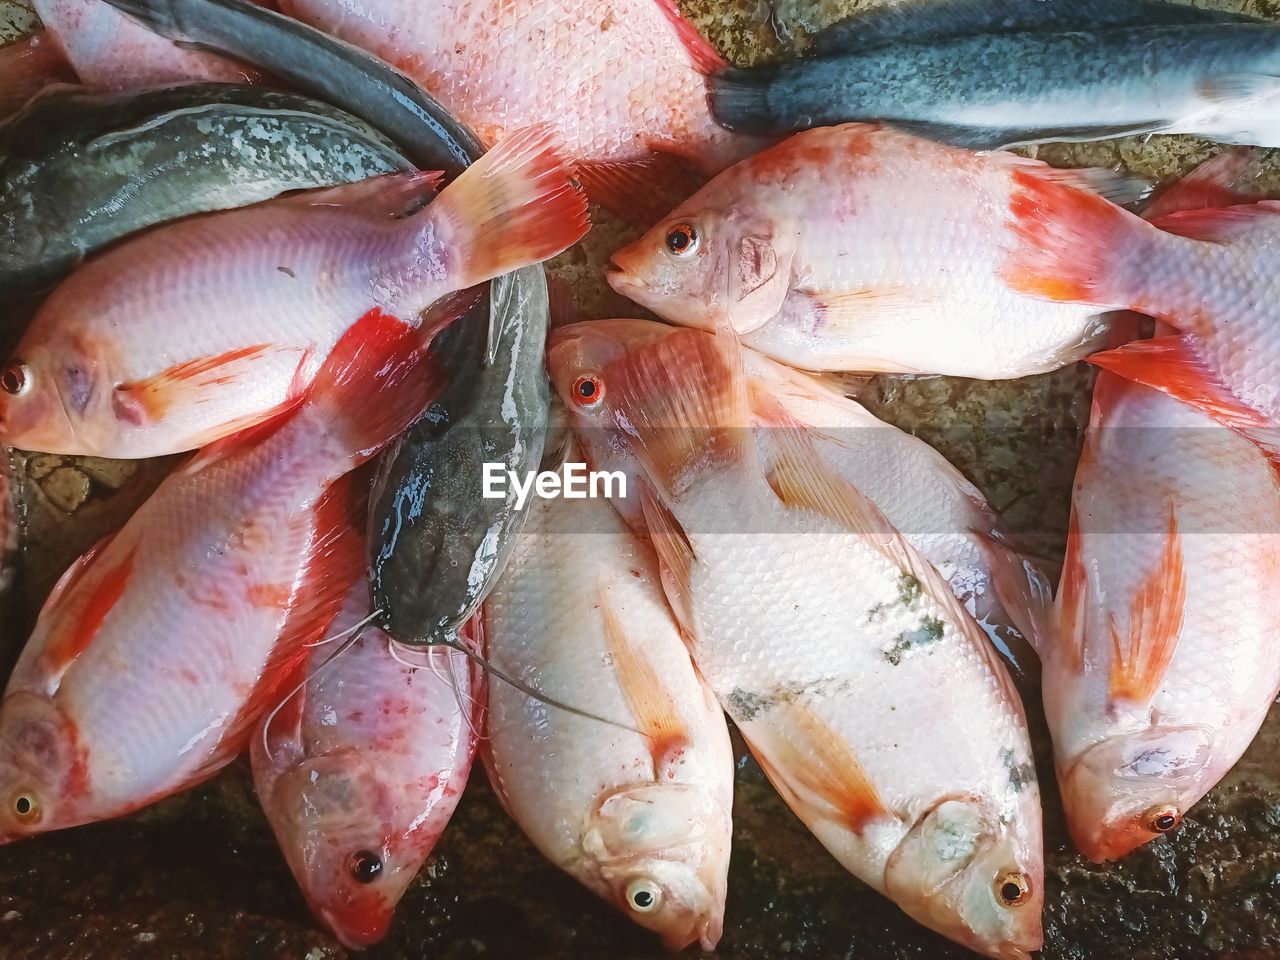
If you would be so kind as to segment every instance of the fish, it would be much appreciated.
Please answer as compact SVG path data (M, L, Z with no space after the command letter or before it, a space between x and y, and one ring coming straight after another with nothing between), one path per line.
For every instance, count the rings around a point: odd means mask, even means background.
M849 124L799 133L720 174L636 241L615 253L606 278L614 289L671 322L706 329L728 322L744 344L774 359L807 370L952 375L993 381L1052 371L1099 348L1108 328L1095 309L1051 302L1045 296L1020 292L1000 272L1015 230L1011 208L1020 181L1059 184L1063 196L1093 196L1090 186L1127 199L1145 194L1146 182L1106 170L1060 170L1009 154L967 152L878 125Z
M371 625L335 652L336 642L313 648L303 668L305 682L262 722L249 741L255 789L286 858L313 912L344 945L357 950L385 938L399 901L431 853L462 796L478 741L483 689L463 653L443 646L426 651L422 667L414 667L395 655L385 634ZM360 577L329 630L336 638L367 623L372 608L368 580Z
M768 398L758 415L757 427L767 431L774 402L809 433L816 452L832 470L871 500L912 546L943 575L958 600L987 633L1017 680L1030 683L1039 673L1035 652L1051 628L1053 589L1036 562L1008 530L977 487L925 441L879 419L833 385L744 348L744 370L750 389Z
M363 121L313 98L240 85L205 83L127 94L102 94L71 88L47 93L0 129L0 295L0 301L19 298L52 286L91 255L141 230L194 214L251 205L292 190L332 186L415 168L393 144Z
M484 498L477 489L486 461L522 476L540 461L550 397L541 367L549 307L542 267L530 266L493 281L491 294L433 341L432 350L442 367L453 372L445 391L386 457L371 523L382 535L371 539L371 573L380 625L405 645L446 638L478 607L500 574L525 516L509 498ZM456 176L485 152L479 139L413 81L384 62L311 27L242 0L113 0L119 7L175 41L202 46L268 68L302 91L327 97L388 133L418 166ZM476 339L487 322L486 349Z
M279 700L281 688L336 616L351 586L363 573L363 543L350 530L368 492L343 477L375 453L425 407L439 384L416 334L400 322L372 312L343 336L302 401L267 424L205 448L170 475L117 533L75 562L48 597L0 702L0 842L124 815L209 778L240 753L258 715Z
M671 203L689 194L698 181L690 174L712 174L754 151L760 141L724 130L712 120L706 101L704 73L726 64L722 56L684 18L673 0L584 0L555 4L498 3L493 0L452 0L423 4L394 0L362 0L358 4L331 0L281 0L280 11L372 52L409 75L490 145L517 127L536 122L557 122L585 188L593 199L626 216L644 218L664 213L661 203L653 208L650 198L663 196ZM564 104L577 104L572 118L565 118Z
M1076 846L1094 862L1117 859L1159 836L1172 834L1194 805L1234 766L1257 732L1280 690L1280 658L1272 641L1280 627L1280 594L1274 575L1280 560L1280 481L1270 460L1252 441L1225 428L1202 410L1105 369L1095 387L1092 411L1073 491L1072 517L1051 645L1044 650L1044 700L1067 822ZM1156 219L1186 210L1256 201L1253 182L1239 182L1253 161L1248 152L1229 151L1209 160L1158 198L1143 214Z
M102 0L32 0L32 4L53 43L71 65L81 82L94 89L108 91L125 91L189 81L244 83L260 82L265 78L257 70L202 51L186 49L152 33Z
M553 330L547 355L552 381L595 470L608 459L611 446L624 447L629 461L627 500L638 502L660 561L662 584L698 668L784 800L843 867L927 927L990 957L1025 960L1042 942L1043 860L1039 795L1022 704L992 646L938 573L860 492L823 464L803 428L779 405L771 414L767 457L758 451L759 432L746 430L768 399L746 381L734 335L644 324L626 331L585 322ZM945 715L946 725L924 722Z
M517 133L482 158L426 206L439 177L425 172L401 173L279 199L248 208L179 221L134 237L88 261L46 299L0 376L0 430L7 443L43 452L137 458L194 449L254 424L299 395L344 329L374 308L415 327L420 314L442 298L508 271L558 254L587 232L586 201L568 179L568 168L551 130L543 125Z
M1275 328L1280 244L1280 200L1179 210L1149 221L1122 208L1079 194L1069 195L1025 181L1019 183L1015 200L1015 229L1018 239L1001 270L1013 287L1064 303L1108 304L1115 309L1131 309L1163 321L1171 330L1158 337L1121 346L1090 359L1097 365L1193 405L1277 455L1276 423L1280 421L1280 394L1275 387L1280 356Z
M882 121L964 148L989 149L1054 141L1080 141L1149 134L1190 134L1226 142L1280 147L1280 25L1240 14L1200 10L1176 3L1084 0L946 0L892 7L846 20L817 36L815 56L775 66L719 72L709 83L713 114L728 128L757 133L778 133L855 121Z
M484 606L484 630L490 662L552 695L618 723L614 727L551 707L494 678L489 679L487 739L481 750L491 782L504 807L544 856L676 951L692 943L707 951L716 947L723 925L730 847L734 760L723 712L694 668L660 586L656 558L624 526L605 500L538 499L527 508L530 514L504 575Z
M490 327L485 316L468 316L440 334L436 348L442 365L457 372L425 416L413 425L384 459L373 493L370 573L380 624L402 644L450 643L492 590L507 563L526 516L510 486L502 498L485 497L485 464L493 463L522 477L541 463L551 397L543 362L549 309L546 281L540 274L516 275L515 281L502 276L492 283L493 315L504 318L505 326L496 332L494 354L485 356Z
M15 112L43 88L52 84L73 82L75 78L64 58L46 34L42 32L0 47L0 122Z

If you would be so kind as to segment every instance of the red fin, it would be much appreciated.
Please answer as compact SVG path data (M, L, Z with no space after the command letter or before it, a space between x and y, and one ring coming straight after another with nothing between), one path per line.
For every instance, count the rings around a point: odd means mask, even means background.
M766 760L758 751L754 751L766 773L792 807L807 806L815 800L829 807L836 818L855 833L861 834L867 825L889 814L872 782L848 743L832 731L808 706L801 703L778 703L773 710L784 711L789 724L780 718L770 720L774 725L795 726L786 735L775 740L781 754Z
M353 466L366 461L417 418L437 394L440 381L420 332L376 308L368 312L342 336L315 377L302 408L314 411L329 427L346 433L346 441L356 454Z
M603 587L598 590L599 609L603 620L605 634L615 673L639 729L649 739L656 778L676 753L691 743L691 736L682 722L677 705L638 643L627 635L625 628L610 604L609 591Z
M537 124L512 133L465 171L431 204L431 214L448 224L452 262L458 265L457 286L467 287L557 255L582 238L589 229L587 200L571 183L572 166L551 124Z
M266 415L264 419L251 419L245 427L206 445L193 454L179 469L188 475L199 472L226 458L259 445L290 421L295 414L302 398L295 397Z
M702 36L689 20L684 15L674 0L654 0L659 10L672 28L677 38L688 55L693 66L702 74L709 75L729 66L728 62L706 38Z
M1088 362L1128 380L1151 387L1200 410L1219 422L1255 442L1274 460L1280 460L1280 436L1266 417L1233 395L1208 368L1195 349L1196 341L1191 337L1167 336L1143 341L1137 341L1117 349L1096 354Z
M1161 192L1143 212L1144 219L1154 220L1180 211L1227 207L1248 203L1260 198L1256 191L1256 183L1246 175L1249 168L1266 153L1246 146L1226 150L1206 161Z
M1225 244L1258 236L1259 227L1266 219L1280 217L1280 201L1260 201L1231 207L1197 210L1185 210L1151 221L1160 230L1193 240Z
M83 554L73 562L57 581L42 605L41 613L47 609L51 609L62 601L65 597L86 574L90 570L93 563L115 536L114 532L106 536L92 546Z
M569 283L555 277L548 277L547 281L550 327L555 328L569 325L578 321L578 311L572 287Z
M214 355L199 357L176 365L147 379L116 386L113 397L113 405L118 415L132 422L159 421L171 408L192 405L206 399L208 392L250 383L256 369L264 358L273 353L283 352L297 355L300 361L306 352L292 348L281 348L268 344L257 344Z
M1082 560L1082 536L1080 532L1078 516L1073 508L1070 518L1066 550L1058 598L1056 602L1057 630L1055 639L1070 656L1069 663L1078 671L1084 667L1084 612L1087 599L1087 579Z
M284 205L319 206L343 206L358 207L362 212L394 219L401 219L411 216L424 208L435 195L445 175L439 171L418 171L414 170L377 175L361 181L301 192L271 202Z
M31 37L0 48L0 119L17 110L44 87L56 83L75 83L75 74L47 32L41 32Z
M1114 289L1109 267L1116 249L1131 242L1136 232L1148 228L1142 220L1096 194L1020 168L1012 173L1014 188L1009 212L1017 242L1001 272L1007 284L1017 292L1043 299L1064 302L1077 302L1125 308L1137 306L1122 291Z
M99 560L91 566L96 582L92 583L89 595L59 619L52 628L53 635L43 654L44 661L55 675L59 675L83 653L87 650L101 629L107 617L125 593L132 576L136 552L136 548L109 567L104 565L105 555L98 554ZM90 561L86 561L76 576L77 583L91 584L87 577Z
M1109 694L1113 700L1121 699L1144 704L1150 701L1158 689L1176 650L1185 612L1186 582L1180 538L1172 504L1165 545L1158 563L1131 598L1127 634L1122 637L1113 619L1111 625L1113 654L1109 680Z
M630 161L604 162L579 162L575 176L590 199L598 203L620 218L642 229L649 229L702 187L706 181L686 159L671 153L655 152L648 158Z

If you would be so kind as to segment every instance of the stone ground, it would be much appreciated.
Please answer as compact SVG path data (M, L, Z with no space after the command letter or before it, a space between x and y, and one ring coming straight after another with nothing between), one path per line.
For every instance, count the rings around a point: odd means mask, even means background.
M240 762L206 786L134 816L12 845L0 854L0 957L60 960L91 957L326 960L347 954L311 920L254 799L246 765ZM1259 960L1280 955L1280 718L1273 714L1244 760L1176 832L1103 869L1075 855L1065 837L1050 768L1041 763L1047 833L1046 958L1053 960ZM507 818L478 772L432 859L405 898L389 939L366 955L377 960L504 958L541 960L639 960L664 956L658 944L543 860ZM958 958L971 955L921 929L841 870L776 796L739 743L734 850L722 960ZM1079 367L1007 385L944 379L874 381L861 397L877 414L931 441L967 474L1050 564L1061 559L1074 466L1088 414L1090 374ZM163 475L166 463L130 464L72 458L14 455L11 461L26 522L22 569L0 663L5 668L43 595L69 561L128 514ZM815 30L840 17L879 5L868 0L686 0L682 5L731 59L743 65L785 55ZM1042 148L1038 155L1058 165L1118 164L1155 177L1176 177L1212 152L1212 146L1185 137ZM630 234L607 221L556 263L554 272L573 283L580 318L637 314L599 282L599 265ZM0 0L0 44L30 25L13 0ZM1196 3L1280 18L1280 0Z

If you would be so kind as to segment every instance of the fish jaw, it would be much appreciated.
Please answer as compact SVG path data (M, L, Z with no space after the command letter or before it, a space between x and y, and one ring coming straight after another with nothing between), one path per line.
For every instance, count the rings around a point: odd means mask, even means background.
M1119 735L1095 744L1058 773L1069 831L1078 849L1091 860L1098 863L1115 860L1159 836L1175 830L1183 815L1215 784L1222 771L1213 770L1213 742L1207 731L1198 727L1156 728L1129 735Z
M907 913L921 923L974 950L1001 960L1023 960L1042 946L1043 874L1038 794L1016 808L1016 816L1007 820L989 805L968 797L943 800L930 809L898 843L885 867L886 892ZM1002 900L1001 888L1010 883L1020 891L1019 896Z

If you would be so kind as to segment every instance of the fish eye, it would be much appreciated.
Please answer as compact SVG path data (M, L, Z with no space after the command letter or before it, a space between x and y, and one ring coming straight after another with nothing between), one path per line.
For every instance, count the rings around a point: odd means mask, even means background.
M666 235L665 241L668 251L675 256L682 257L691 256L697 252L700 239L698 231L691 223L681 223L672 227Z
M348 859L348 871L353 879L362 884L368 884L374 882L382 872L383 866L382 859L375 853L365 850L353 852Z
M31 824L39 821L42 812L38 797L32 790L20 790L14 794L11 800L10 807L18 822L24 824Z
M641 878L632 881L628 886L626 892L626 900L631 909L640 913L646 913L654 911L661 905L661 889L651 880Z
M604 382L597 376L591 375L585 375L577 378L572 387L572 393L575 403L581 407L594 408L601 402L605 394Z
M1000 900L1007 906L1013 907L1023 905L1031 896L1031 887L1029 879L1023 873L1012 871L1000 876L996 881L995 888Z
M1177 827L1181 818L1180 812L1177 808L1170 805L1161 805L1148 810L1145 816L1146 824L1149 830L1156 833L1163 834L1169 833Z
M0 388L10 395L15 396L23 394L29 386L29 379L26 365L19 361L13 361L4 367L0 374Z

